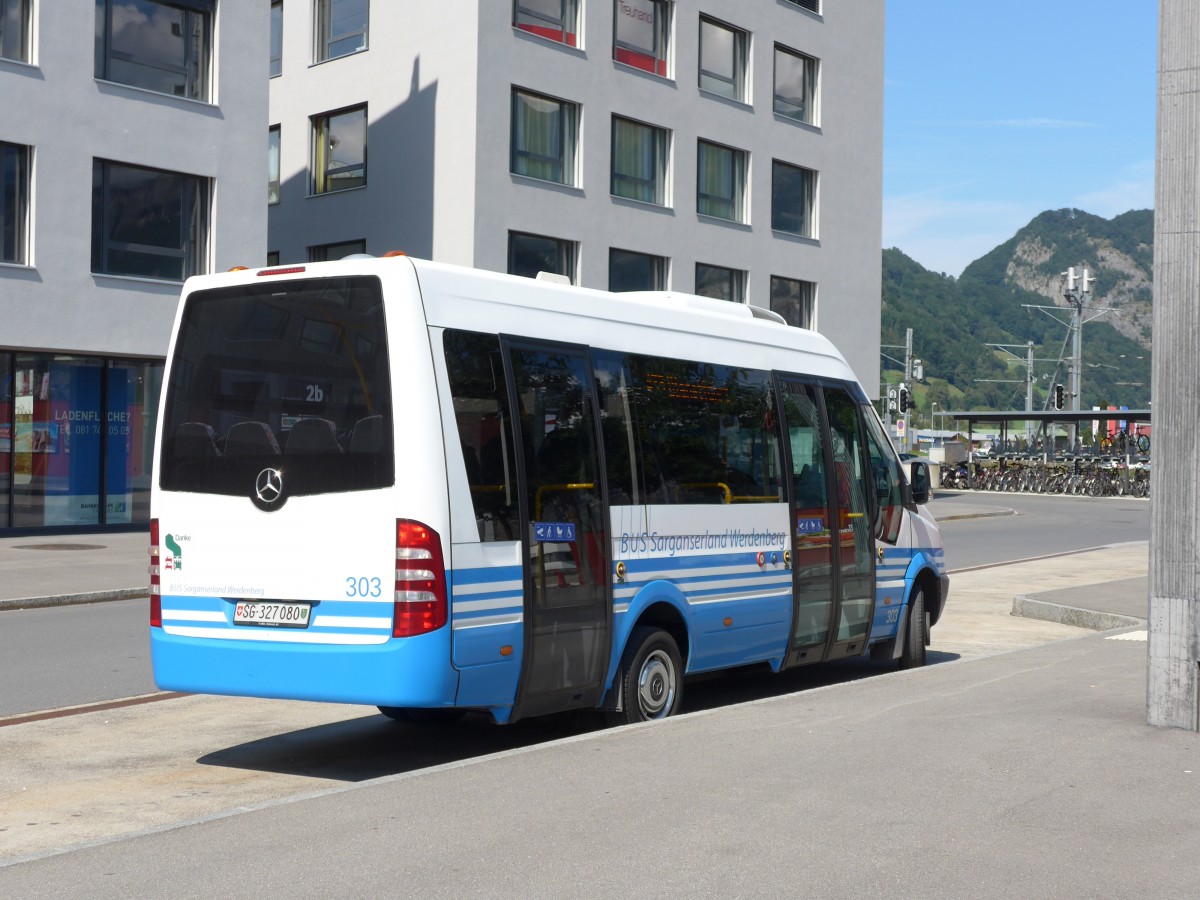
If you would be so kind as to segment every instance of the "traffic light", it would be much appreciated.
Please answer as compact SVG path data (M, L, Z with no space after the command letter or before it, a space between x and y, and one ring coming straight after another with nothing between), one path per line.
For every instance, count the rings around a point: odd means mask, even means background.
M1064 406L1064 388L1062 384L1056 384L1054 387L1054 408L1057 410L1062 410Z
M903 387L899 388L898 401L898 409L901 414L906 413L909 408L909 393L907 388Z

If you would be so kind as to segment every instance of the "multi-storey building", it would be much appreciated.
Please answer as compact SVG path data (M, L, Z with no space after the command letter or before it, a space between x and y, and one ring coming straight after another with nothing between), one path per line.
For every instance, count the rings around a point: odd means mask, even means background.
M836 342L869 390L878 384L882 189L883 2L797 0L273 0L271 58L269 259L284 263L399 250L436 260L526 275L549 269L581 285L616 290L672 288L775 309L794 325L817 328Z
M266 61L268 10L265 4L204 0L0 0L0 533L29 529L128 527L146 524L157 393L181 281L192 273L217 270L266 253L262 129L267 118Z

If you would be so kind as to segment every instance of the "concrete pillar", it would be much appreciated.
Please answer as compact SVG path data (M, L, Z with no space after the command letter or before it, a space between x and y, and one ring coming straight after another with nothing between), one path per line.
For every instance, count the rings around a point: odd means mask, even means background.
M1149 591L1150 595L1147 712L1149 724L1197 730L1200 671L1200 488L1200 198L1200 4L1193 0L1159 0L1158 150L1157 154L1154 263L1153 456Z

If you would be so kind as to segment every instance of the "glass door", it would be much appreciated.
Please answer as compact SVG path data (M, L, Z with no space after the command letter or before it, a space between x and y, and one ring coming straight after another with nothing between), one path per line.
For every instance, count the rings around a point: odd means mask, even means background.
M505 343L512 407L517 414L519 472L525 567L525 646L521 681L514 715L522 717L598 703L610 651L610 601L606 498L603 489L594 392L587 354L583 348Z
M831 499L835 502L837 534L834 544L835 551L836 593L839 611L829 659L863 653L873 615L875 596L875 549L869 500L870 481L865 463L865 438L863 424L857 403L843 388L825 387L823 391L829 430L828 434L833 465Z

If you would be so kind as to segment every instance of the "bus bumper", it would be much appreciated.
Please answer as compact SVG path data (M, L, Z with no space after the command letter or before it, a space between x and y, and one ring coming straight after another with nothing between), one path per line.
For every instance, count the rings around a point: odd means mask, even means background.
M458 688L458 672L449 665L449 628L418 637L394 638L377 645L351 645L293 644L189 637L169 634L157 627L151 628L151 651L155 682L160 689L193 693L404 707L452 707Z

